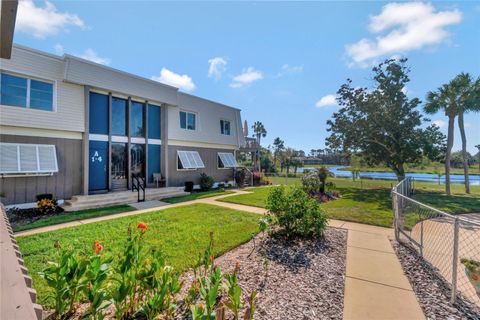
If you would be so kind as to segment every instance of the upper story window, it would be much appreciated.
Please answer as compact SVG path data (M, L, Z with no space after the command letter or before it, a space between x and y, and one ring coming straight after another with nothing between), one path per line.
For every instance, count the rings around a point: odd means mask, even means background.
M229 120L220 120L220 131L222 135L230 135L231 133L231 125Z
M131 104L130 123L130 133L132 137L145 137L145 127L144 123L145 115L145 104L138 102L134 101L133 100Z
M127 100L115 97L112 97L111 126L112 135L123 136L127 136Z
M182 129L191 130L196 130L196 114L194 113L184 111L180 111L180 126Z
M156 105L150 104L148 104L148 138L151 139L160 139L161 137L161 107Z
M50 111L54 111L53 87L53 83L7 74L2 72L0 79L1 84L0 89L0 104L4 105Z

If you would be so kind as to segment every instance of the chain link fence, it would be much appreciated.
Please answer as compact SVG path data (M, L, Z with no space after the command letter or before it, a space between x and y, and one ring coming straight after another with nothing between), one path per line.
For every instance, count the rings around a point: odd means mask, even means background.
M419 254L451 288L451 304L455 303L459 296L480 308L480 291L478 274L467 274L467 270L462 262L465 259L469 260L480 261L480 215L465 216L452 215L417 201L414 198L414 179L406 178L392 189L392 198L394 217L395 237L398 242L414 248Z

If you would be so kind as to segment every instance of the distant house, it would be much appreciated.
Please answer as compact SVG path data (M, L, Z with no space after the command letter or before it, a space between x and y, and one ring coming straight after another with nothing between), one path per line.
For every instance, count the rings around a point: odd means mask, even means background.
M13 204L34 202L37 194L51 193L59 199L68 199L75 195L84 195L122 190L126 190L131 187L133 175L145 178L148 187L154 187L160 176L164 185L169 187L182 186L187 180L198 184L201 172L210 175L218 182L234 181L235 152L245 145L240 110L223 104L180 92L177 88L85 60L70 55L58 56L14 44L11 60L1 60L0 129L0 190L5 204Z

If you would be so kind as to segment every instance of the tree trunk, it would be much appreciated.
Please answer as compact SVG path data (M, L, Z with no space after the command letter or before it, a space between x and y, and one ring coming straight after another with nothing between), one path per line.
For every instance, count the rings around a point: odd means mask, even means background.
M396 170L397 179L399 182L405 179L405 174L404 165L403 163L396 165Z
M447 149L445 159L445 191L447 195L451 195L450 184L450 169L451 153L453 145L454 133L454 125L455 115L450 115L449 118L448 126L447 143Z
M467 156L467 144L464 126L464 117L463 112L460 112L458 116L458 123L460 131L462 143L462 154L464 173L465 192L468 194L470 193L469 174L469 168Z

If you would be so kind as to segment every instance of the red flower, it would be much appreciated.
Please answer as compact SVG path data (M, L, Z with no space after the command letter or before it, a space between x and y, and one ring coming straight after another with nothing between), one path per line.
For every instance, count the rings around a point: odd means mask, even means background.
M210 263L213 264L214 262L214 257L212 254L210 257Z
M103 250L103 247L98 240L96 240L94 245L95 249L95 253L98 254Z
M142 233L144 233L148 228L147 224L142 222L140 222L137 226L137 228L141 230Z
M237 260L235 264L235 267L234 272L237 273L240 271L240 262Z

